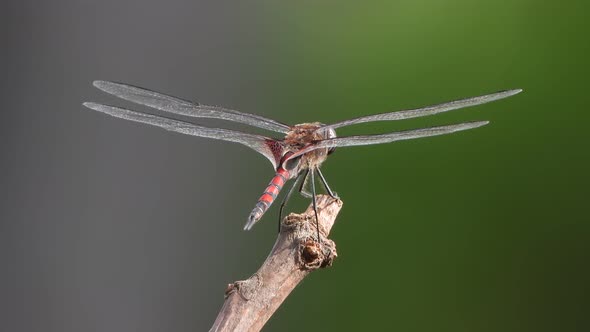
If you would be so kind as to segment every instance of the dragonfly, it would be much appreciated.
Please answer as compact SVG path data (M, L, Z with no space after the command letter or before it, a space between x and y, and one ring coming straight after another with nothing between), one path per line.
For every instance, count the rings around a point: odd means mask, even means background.
M321 165L336 148L378 144L447 134L476 128L487 125L490 121L478 121L401 131L382 134L337 137L335 130L342 127L370 122L401 120L432 115L486 103L509 97L519 93L522 89L505 90L485 95L457 100L430 106L364 116L329 124L316 122L288 125L262 116L219 107L200 104L132 85L107 81L94 81L93 86L116 97L166 113L193 118L213 118L247 125L284 135L284 138L275 138L234 130L201 126L174 118L161 116L109 105L90 102L82 103L87 108L119 118L142 123L184 134L244 144L268 159L275 171L274 176L258 200L248 217L244 229L249 230L258 222L276 199L285 184L290 180L295 180L283 199L279 211L279 230L284 207L299 183L299 191L305 198L311 198L317 223L316 187L316 173L327 192L332 198L337 198L336 192L332 191L320 169ZM307 188L311 183L311 193Z

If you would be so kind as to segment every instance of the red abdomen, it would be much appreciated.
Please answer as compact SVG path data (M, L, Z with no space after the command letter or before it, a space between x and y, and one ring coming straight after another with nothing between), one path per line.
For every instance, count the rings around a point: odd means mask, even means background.
M280 166L277 170L276 174L271 181L258 201L255 207L252 211L244 228L245 230L249 230L263 215L274 201L280 192L286 182L290 177L289 171Z

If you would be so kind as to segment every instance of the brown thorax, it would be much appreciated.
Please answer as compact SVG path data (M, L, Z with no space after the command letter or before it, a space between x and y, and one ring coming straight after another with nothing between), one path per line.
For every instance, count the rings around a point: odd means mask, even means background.
M284 142L285 146L288 151L296 152L303 148L307 147L315 142L330 138L336 137L335 133L333 129L322 129L322 124L318 122L312 123L304 123L293 126L290 131L286 134ZM310 168L317 168L324 162L328 154L328 148L316 149L302 155L298 166L297 173Z

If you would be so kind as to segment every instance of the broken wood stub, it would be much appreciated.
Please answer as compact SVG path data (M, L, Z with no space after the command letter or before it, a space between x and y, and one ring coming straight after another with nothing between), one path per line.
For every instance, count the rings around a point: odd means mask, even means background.
M337 255L335 243L327 237L342 206L342 201L321 194L317 198L318 215L321 238L318 242L315 214L311 205L303 214L290 214L283 220L280 233L268 257L256 273L248 279L230 284L226 290L226 299L214 324L210 331L259 331L294 288L310 272L319 268L330 266Z

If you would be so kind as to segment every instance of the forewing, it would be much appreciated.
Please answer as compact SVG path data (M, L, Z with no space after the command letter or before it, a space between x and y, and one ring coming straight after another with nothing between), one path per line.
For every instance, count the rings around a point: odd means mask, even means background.
M200 105L171 96L141 88L125 84L106 81L94 81L93 85L99 89L108 93L129 101L151 107L162 111L191 117L206 118L213 118L237 122L264 129L282 133L288 132L290 127L277 121L256 115L223 108L215 106Z
M240 132L231 130L215 128L209 128L173 119L144 113L137 112L122 108L94 103L86 102L83 105L93 110L108 114L115 117L160 127L169 130L189 135L210 138L239 143L249 147L261 154L269 160L276 170L278 162L277 156L281 152L276 150L280 147L280 143L273 139L268 137Z
M314 150L324 148L331 148L352 146L369 145L387 143L396 141L448 134L459 131L477 128L490 123L487 121L480 121L478 122L471 122L452 125L434 127L403 131L385 134L357 136L341 137L323 140L306 147L292 155L287 159L292 159Z
M428 106L422 108L385 113L361 117L340 122L329 125L325 127L336 128L356 124L368 122L400 120L431 115L458 109L482 104L501 99L520 93L522 89L516 89L512 90L508 90L486 95L458 100L436 105Z

